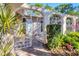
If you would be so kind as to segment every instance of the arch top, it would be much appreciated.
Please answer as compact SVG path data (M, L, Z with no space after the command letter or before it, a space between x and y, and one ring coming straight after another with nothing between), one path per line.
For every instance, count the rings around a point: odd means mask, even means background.
M58 17L61 19L65 17L68 18L74 19L78 19L79 17L74 15L64 14L56 13L52 13L50 16L50 18L55 17L53 16Z

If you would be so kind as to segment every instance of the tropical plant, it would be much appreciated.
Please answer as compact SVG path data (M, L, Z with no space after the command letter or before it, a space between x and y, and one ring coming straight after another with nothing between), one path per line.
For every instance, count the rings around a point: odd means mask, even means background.
M70 44L73 48L74 49L79 53L79 32L71 32L67 34L66 34L63 39L63 40L65 44L66 46L66 44Z
M13 41L11 40L13 40L12 36L8 34L9 35L5 35L8 37L3 36L2 40L3 39L2 41L1 39L0 48L1 46L0 51L0 56L14 56L15 55L13 51ZM5 40L6 38L6 42Z
M5 38L7 37L3 37L6 39L5 42L3 40L5 39L2 38L5 34L14 32L14 28L16 21L15 23L16 19L16 16L9 6L10 5L5 4L7 5L4 4L1 4L0 7L0 48L1 46L0 51L0 55L5 56L13 55L11 52L13 48L12 44L13 44L12 40L14 39L10 40L12 39L9 40Z
M10 7L6 5L7 6L4 6L0 7L0 32L6 33L4 32L10 32L11 29L14 28L15 20L16 20L16 16L13 12Z
M79 55L79 32L71 32L65 35L59 34L57 36L57 34L51 38L48 38L48 44L47 44L49 49L53 49L64 48L62 47L66 48L68 49L66 50L73 51L75 50L77 55Z
M62 25L56 24L49 24L51 25L47 25L47 29L48 39L48 41L50 37L51 38L58 34L59 32L60 34L61 26Z
M50 49L54 48L52 49L56 48L59 48L63 46L64 44L63 38L62 34L57 34L59 35L55 35L52 39L51 37L48 41L48 46Z
M18 29L16 31L16 35L15 33L16 37L22 38L22 37L25 33L25 23L24 25L21 21L18 25Z

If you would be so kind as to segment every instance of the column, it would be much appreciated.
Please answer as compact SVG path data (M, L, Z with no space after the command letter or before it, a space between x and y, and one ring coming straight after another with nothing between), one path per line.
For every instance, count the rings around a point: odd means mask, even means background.
M64 16L62 19L62 30L61 30L63 34L66 34L66 20L67 16Z
M77 17L73 17L73 30L75 33L76 29L76 21Z
M33 27L33 21L32 16L30 16L31 28L29 29L31 29L29 37L30 41L29 43L29 47L33 46L32 45L33 35L33 29L32 31Z
M39 21L37 20L39 20L37 16L37 18L36 21L37 19L36 26L37 24L36 29L36 33L39 34Z
M44 39L44 43L45 45L48 41L47 40L47 32L46 28L47 26L50 22L49 17L48 19L49 14L44 14L43 19L44 23L43 21L43 27Z

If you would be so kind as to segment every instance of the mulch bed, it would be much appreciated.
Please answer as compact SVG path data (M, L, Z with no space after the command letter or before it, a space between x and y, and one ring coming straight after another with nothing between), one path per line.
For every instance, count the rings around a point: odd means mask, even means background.
M64 48L58 48L56 49L51 49L52 56L79 56L79 55L75 50L71 51L68 50Z

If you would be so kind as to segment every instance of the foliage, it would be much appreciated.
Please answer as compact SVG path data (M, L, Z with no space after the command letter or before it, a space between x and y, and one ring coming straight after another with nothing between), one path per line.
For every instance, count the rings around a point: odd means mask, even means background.
M39 8L43 7L43 4L39 3L37 3L35 4L33 5Z
M73 4L69 3L67 4L63 3L65 4L59 4L58 6L54 7L54 8L48 5L49 4L44 5L40 3L35 3L37 4L29 4L30 6L34 6L39 8L43 8L44 11L45 9L49 11L53 11L62 13L66 14L75 15L79 15L79 6L74 7Z
M12 52L12 49L13 49L13 41L12 41L12 36L10 35L9 36L5 35L5 36L3 36L3 38L2 38L3 40L2 39L0 45L1 48L0 48L0 56L14 56L15 55L14 52ZM5 41L6 38L6 41ZM6 36L6 37L5 37Z
M63 38L62 34L61 34L54 36L54 37L49 39L48 42L48 46L51 50L52 47L54 49L55 48L59 48L63 46L64 42L63 43Z
M71 32L67 34L66 34L63 39L66 45L66 43L67 43L72 45L74 49L79 49L79 32Z
M53 9L51 6L47 5L46 4L45 9L46 9L50 11L54 10Z
M69 42L73 43L75 41L79 42L79 32L72 32L68 33L64 38L64 41L68 43Z
M18 28L16 31L16 37L22 38L26 32L25 29L25 22L24 25L21 21ZM25 38L25 37L24 36L24 38Z
M59 11L57 12L66 13L67 15L68 11L74 10L73 5L71 4L62 4L58 5L56 8L55 6L55 10Z
M28 5L34 6L38 8L44 8L45 11L45 9L51 11L54 9L52 7L48 5L49 4L44 5L40 3L35 3L37 4L30 4Z
M50 24L52 25L47 25L47 30L48 38L52 38L53 37L57 34L60 33L61 29L61 25L57 24Z
M78 11L79 7L79 6L74 7L72 4L62 4L58 5L56 8L55 6L55 10L61 13L73 15L79 15L79 9Z
M3 6L1 7L0 8L0 31L4 32L2 33L9 32L11 31L9 30L15 26L12 26L16 23L14 21L16 20L16 16L13 12L9 6Z
M74 47L72 48L76 50L79 52L79 32L71 32L67 34L63 37L63 40L66 46L66 44L70 44Z
M72 48L78 51L79 51L79 32L70 32L72 33L68 33L63 39L65 43L72 43L70 44L74 47Z
M78 55L79 53L79 32L71 32L65 35L59 34L57 36L57 34L53 37L52 38L48 38L48 47L51 49L55 49L63 47L68 48L66 46L68 45L72 47L72 51L74 49ZM70 47L69 49L71 49Z
M79 12L73 10L69 10L67 13L67 14L74 15L79 15Z
M0 48L1 46L0 51L0 55L5 56L13 55L11 51L12 51L13 47L12 44L12 40L10 39L11 40L7 40L5 36L4 38L6 39L5 42L2 41L5 39L2 38L5 34L14 32L14 28L16 21L17 18L15 17L17 17L11 9L9 5L2 4L4 5L0 5ZM2 33L2 34L1 35L1 33Z
M56 34L59 34L61 30L61 25L57 24L50 24L52 25L48 25L47 27L47 31L48 37L47 35L48 41L48 46L50 49L54 47L59 46L61 45L60 41L61 41L60 37L61 39L61 34L60 36ZM59 37L59 41L58 39ZM56 45L57 46L55 46L55 45Z
M65 35L59 34L54 36L53 38L49 38L48 42L47 46L48 44L48 48L50 48L53 54L54 53L56 56L57 54L61 55L79 55L79 40L78 42L79 38L79 32L73 32L69 33ZM60 52L61 50L62 48L62 52ZM57 51L58 51L58 52L57 53ZM72 53L71 54L71 52L72 52ZM62 54L62 53L63 53L64 54Z

